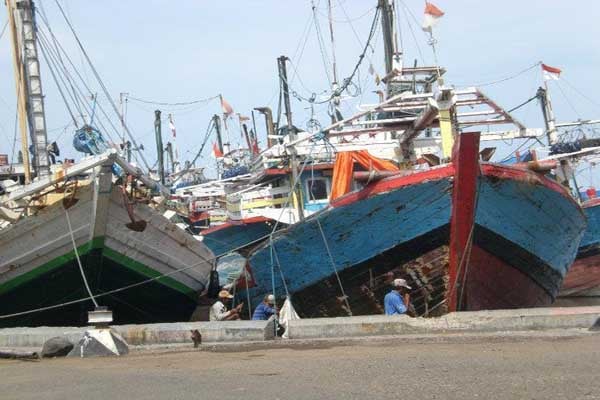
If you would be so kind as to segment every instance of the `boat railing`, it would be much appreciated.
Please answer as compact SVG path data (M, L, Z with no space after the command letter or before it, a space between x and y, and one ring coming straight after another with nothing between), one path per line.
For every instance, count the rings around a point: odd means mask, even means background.
M227 211L230 219L238 220L249 216L248 214L257 215L253 211L258 209L273 208L279 208L285 205L289 200L290 188L286 186L282 187L276 187L255 185L257 186L245 189L244 191L231 194L227 196L226 205Z

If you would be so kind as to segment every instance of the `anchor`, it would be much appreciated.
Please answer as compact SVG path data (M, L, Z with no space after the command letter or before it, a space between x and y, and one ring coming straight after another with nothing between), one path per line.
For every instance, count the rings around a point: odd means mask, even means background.
M133 211L133 206L134 202L130 202L126 191L125 187L122 187L122 191L124 202L124 204L130 219L131 219L131 222L127 223L126 226L129 229L136 232L143 232L147 226L147 222L144 220L136 220Z

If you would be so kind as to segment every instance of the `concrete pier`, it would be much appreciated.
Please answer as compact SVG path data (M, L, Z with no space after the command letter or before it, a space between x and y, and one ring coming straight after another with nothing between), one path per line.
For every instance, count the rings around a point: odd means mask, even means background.
M544 308L466 312L451 313L437 318L413 318L406 316L393 316L377 315L342 318L303 319L290 322L290 339L309 339L343 337L398 335L468 333L510 332L546 330L591 328L595 326L600 326L600 306L591 307L555 308Z
M213 343L259 342L274 339L274 329L273 322L263 321L226 321L224 322L192 322L137 325L122 325L113 327L125 340L131 346L175 345L185 343L192 343L191 336L191 330L197 330L201 333L203 342ZM39 327L35 328L16 328L0 329L0 347L12 348L27 347L25 348L41 347L46 340L58 336L66 336L71 342L77 342L89 327Z
M557 332L561 330L600 330L600 306L590 307L546 308L468 312L453 313L437 318L413 318L406 316L389 316L379 315L333 318L301 319L290 322L290 338L287 343L317 339L372 338L389 336L422 337L437 335L470 334L483 334L487 335L537 331ZM265 321L229 321L225 322L194 322L112 326L131 346L147 347L192 344L191 331L196 329L202 334L202 344L221 344L242 345L247 348L253 344L264 343L274 339L273 323ZM41 327L37 328L16 328L0 329L0 348L40 348L46 340L58 336L65 336L74 342L80 339L87 328L59 327Z

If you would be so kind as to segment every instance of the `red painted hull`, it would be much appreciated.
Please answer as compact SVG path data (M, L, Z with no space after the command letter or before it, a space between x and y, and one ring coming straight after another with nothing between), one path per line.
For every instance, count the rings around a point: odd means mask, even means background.
M593 290L600 293L600 254L576 259L565 278L559 296L582 296L589 295L588 292Z
M473 244L467 275L467 280L460 304L459 309L469 311L492 309L505 309L544 306L551 304L553 300L549 293L533 282L527 275Z

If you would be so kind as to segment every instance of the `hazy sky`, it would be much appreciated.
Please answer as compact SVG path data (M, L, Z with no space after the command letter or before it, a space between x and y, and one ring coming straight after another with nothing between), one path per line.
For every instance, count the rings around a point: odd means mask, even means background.
M122 91L134 97L162 102L184 102L222 94L237 112L248 116L252 107L270 105L275 111L278 91L276 58L283 54L291 58L297 74L292 80L292 90L305 97L328 90L328 85L309 0L216 1L118 0L58 0L63 4L90 56L116 101ZM436 0L435 4L447 13L435 30L440 64L447 68L447 83L462 86L491 82L512 76L540 61L562 68L564 80L550 86L558 121L600 117L599 73L600 3L587 0L504 0L500 1ZM339 77L348 76L358 59L373 17L376 0L332 0ZM218 100L188 107L160 107L164 114L172 113L178 130L177 144L182 159L191 159L199 147L211 115L221 112ZM0 153L12 153L16 101L8 31L0 39ZM425 35L420 29L424 4L422 0L397 1L401 20L402 41L408 63L432 64L433 56ZM65 128L70 119L47 69L43 69L49 141L58 140L64 155L79 158L71 146L73 127ZM482 88L490 96L509 109L532 96L542 80L538 67L515 78ZM155 152L153 132L154 106L129 100L127 119L137 140L145 145L147 158L154 162ZM370 62L379 73L383 70L382 40L378 29L376 43L360 70L359 96L344 103L345 116L351 114L359 102L375 102L375 82L367 72ZM99 90L56 7L55 0L37 0L43 5L54 31L94 90ZM332 54L328 33L326 0L314 0L329 60ZM542 127L539 106L534 102L515 113L530 127ZM310 115L309 104L293 99L294 123L302 128ZM322 124L327 125L326 107L320 106L314 110ZM202 163L209 166L214 164L208 143ZM0 24L6 22L6 7L0 7ZM259 134L264 142L263 120L257 119ZM231 137L239 141L239 132L234 128ZM100 99L102 105L108 110L106 99ZM167 141L168 126L162 126Z

